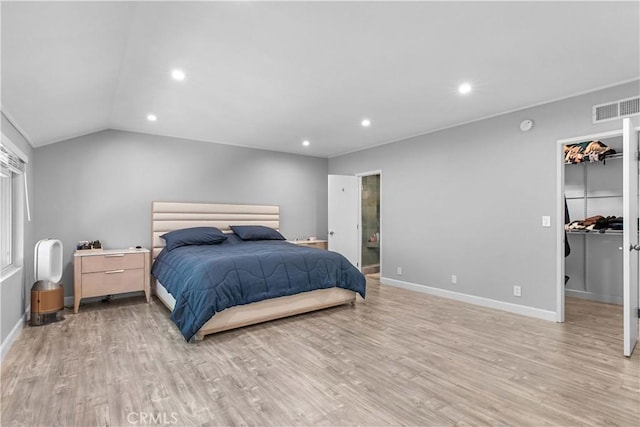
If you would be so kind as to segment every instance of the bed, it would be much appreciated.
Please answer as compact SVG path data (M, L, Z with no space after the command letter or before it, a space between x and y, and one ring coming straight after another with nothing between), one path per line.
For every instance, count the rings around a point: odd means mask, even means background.
M172 318L187 341L191 339L200 340L209 334L344 304L355 303L357 293L365 297L365 280L361 273L339 254L280 241L242 241L230 230L233 225L263 226L275 230L279 229L279 206L168 202L152 202L152 254L153 262L152 291L172 312ZM161 236L171 231L189 229L195 227L217 227L229 238L220 244L183 247L164 252L165 241ZM242 287L238 296L228 297L228 289L220 286ZM270 295L254 294L265 282ZM224 265L231 269L226 273L221 270ZM249 277L250 285L241 281ZM281 280L288 280L288 284L282 284Z

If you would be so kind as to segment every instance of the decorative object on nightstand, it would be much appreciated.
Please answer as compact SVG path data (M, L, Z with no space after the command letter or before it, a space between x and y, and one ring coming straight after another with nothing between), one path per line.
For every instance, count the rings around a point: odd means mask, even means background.
M104 296L139 291L144 291L147 303L150 299L150 251L145 248L127 249L77 250L74 255L74 314L78 311L81 298Z
M96 241L79 241L75 248L78 250L101 250L103 249L102 244L99 240L94 240Z

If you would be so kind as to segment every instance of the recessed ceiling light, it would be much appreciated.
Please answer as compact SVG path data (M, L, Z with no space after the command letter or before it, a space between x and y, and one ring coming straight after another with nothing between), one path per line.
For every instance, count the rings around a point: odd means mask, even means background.
M153 122L157 121L157 116L153 114L148 114L147 116L147 120Z
M459 93L463 94L467 94L470 92L471 92L472 87L471 86L469 83L462 83L458 88Z
M307 140L304 140L302 143L303 146L309 146L310 144L311 143Z
M180 81L184 80L186 76L185 72L179 69L174 69L171 74L174 80Z
M365 118L361 121L361 125L364 127L369 127L371 125L371 121L370 120Z

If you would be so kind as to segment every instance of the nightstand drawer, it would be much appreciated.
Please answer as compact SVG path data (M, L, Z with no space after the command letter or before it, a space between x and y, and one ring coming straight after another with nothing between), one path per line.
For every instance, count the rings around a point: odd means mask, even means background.
M116 253L114 254L108 254L88 256L82 257L82 273L100 272L124 269L124 270L133 269L139 269L144 268L144 253Z
M82 298L137 291L145 289L144 272L143 268L129 270L121 269L117 269L100 272L82 274Z

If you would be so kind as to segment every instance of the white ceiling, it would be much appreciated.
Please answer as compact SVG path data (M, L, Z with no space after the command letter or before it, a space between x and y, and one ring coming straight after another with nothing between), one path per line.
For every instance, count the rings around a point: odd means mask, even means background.
M269 2L1 2L2 108L36 147L109 128L329 157L633 79L640 77L640 2L579 2L324 2L273 3ZM171 69L182 68L188 75L182 83L171 80ZM473 93L462 97L456 89L465 80L473 85ZM359 122L365 117L372 119L372 126L364 129ZM145 120L148 113L158 115L156 123ZM308 148L300 144L305 138L312 142Z

